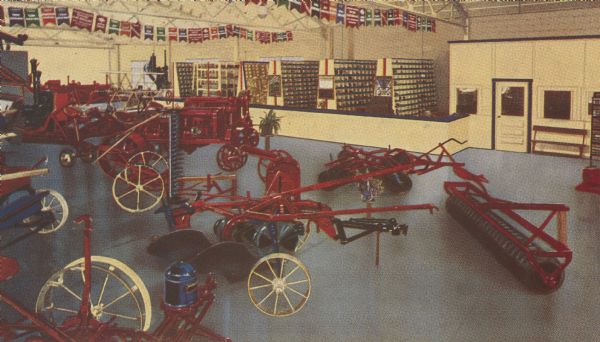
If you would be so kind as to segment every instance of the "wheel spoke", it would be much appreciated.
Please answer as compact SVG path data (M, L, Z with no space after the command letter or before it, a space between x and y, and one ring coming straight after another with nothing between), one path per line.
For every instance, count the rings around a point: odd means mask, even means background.
M160 175L158 176L143 184L142 183L142 187L144 187L151 183L156 181L162 178Z
M119 200L128 195L129 195L135 191L137 190L134 188L130 190L117 197Z
M112 301L108 304L103 307L105 309L109 307L119 301L124 298L128 295L131 294L129 291L127 291Z
M285 299L290 308L291 310L292 308L292 313L295 312L295 309L285 291L285 290L282 292Z
M286 288L288 289L292 292L306 299L308 298L307 296L290 287Z
M258 276L271 284L272 284L272 280L259 273L256 271L254 271L253 274L256 274Z
M100 305L100 304L102 300L103 296L107 283L109 279L109 273L107 273L101 289L98 300L96 305Z
M138 189L137 192L137 197L136 206L136 210L139 210L140 208L140 193L141 193Z
M141 190L140 188L140 192L143 192L149 196L155 199L159 199L159 196L155 195L148 191L142 188Z
M299 265L295 265L297 266L289 273L283 278L285 280L298 270L300 267Z
M272 295L275 291L276 290L271 290L259 303L258 301L258 305L260 305Z
M56 307L52 307L48 309L50 310L54 310L58 311L71 313L76 314L78 313L78 311L71 309Z
M304 279L302 280L301 280L293 282L286 283L288 286L293 285L304 283L308 282L308 279Z
M250 290L254 290L267 287L274 286L271 284L263 284L265 285L260 285L252 287L250 287Z
M58 287L63 288L66 292L70 294L74 297L80 301L82 301L81 297L74 292L66 286L63 284L58 284Z
M277 278L277 274L276 273L272 267L269 261L270 260L266 260L266 264L267 264L274 277Z
M286 260L287 259L282 259L280 267L280 271L279 278L282 278L283 276L284 264Z
M276 292L275 303L274 302L273 314L276 315L277 313L277 307L279 299L279 294L280 293Z

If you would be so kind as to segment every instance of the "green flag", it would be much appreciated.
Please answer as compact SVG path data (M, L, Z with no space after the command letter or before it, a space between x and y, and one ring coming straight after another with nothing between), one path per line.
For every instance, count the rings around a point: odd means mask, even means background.
M284 6L289 7L289 0L277 0L277 5L280 6Z
M118 35L120 31L120 21L114 19L110 19L109 24L109 29L108 33L111 34L116 34Z
M248 30L247 33L247 40L255 40L253 39L254 37L254 31L250 30Z
M366 18L365 25L367 26L371 26L373 15L372 16L372 11L371 9L367 9L366 12Z
M157 41L165 41L166 39L166 32L164 27L157 27L156 30L157 37Z
M27 27L32 26L40 26L40 22L39 13L37 8L25 8L25 17L26 25Z

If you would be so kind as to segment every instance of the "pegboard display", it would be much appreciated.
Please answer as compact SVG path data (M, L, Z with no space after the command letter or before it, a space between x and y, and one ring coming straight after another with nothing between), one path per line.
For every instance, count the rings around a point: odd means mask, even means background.
M428 111L434 112L437 108L436 97L436 92L433 60L423 59L392 59L392 69L394 85L394 107L396 115L421 115Z
M267 104L268 86L268 62L243 62L243 68L245 83L245 88L249 91L251 104Z
M304 108L315 109L317 105L317 100L319 81L319 61L303 61L301 62L282 62L281 66L283 87L283 100L284 106L298 108Z
M194 86L194 64L185 62L177 62L176 65L179 94L180 97L187 97L195 95Z
M591 116L592 114L591 123L591 137L590 158L594 160L600 160L600 93L594 93L594 97L592 98L591 109Z
M377 61L357 60L335 60L334 65L334 77L335 96L338 110L351 111L366 111L367 106L371 104L374 94L374 88L377 65Z
M221 63L219 69L221 96L237 96L238 85L239 81L239 64L233 63Z
M194 63L195 88L195 92L197 96L218 96L219 92L219 65L215 63L209 63Z

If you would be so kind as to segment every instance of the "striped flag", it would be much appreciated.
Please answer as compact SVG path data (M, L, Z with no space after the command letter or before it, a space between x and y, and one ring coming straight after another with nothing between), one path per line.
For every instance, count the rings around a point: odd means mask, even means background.
M329 21L331 21L332 16L330 10L331 12L330 0L320 0L320 19L325 19Z
M345 15L345 5L340 3L337 4L336 20L336 24L339 23L343 24L344 23Z
M52 7L42 7L41 10L42 21L42 25L46 26L47 25L56 25L56 18L55 9Z

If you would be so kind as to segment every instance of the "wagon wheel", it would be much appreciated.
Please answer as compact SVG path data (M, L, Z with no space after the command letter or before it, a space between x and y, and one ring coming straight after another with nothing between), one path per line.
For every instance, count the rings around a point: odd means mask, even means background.
M269 164L271 161L268 159L264 158L260 158L257 166L258 174L263 183L266 181L267 172L267 168ZM283 150L272 150L269 152L271 152L277 155L277 157L284 158L291 158L291 156L287 151Z
M150 151L143 151L135 154L127 161L128 165L142 165L147 166L157 171L160 175L164 177L167 173L169 169L168 163L164 157L158 153Z
M141 279L133 270L123 263L117 260L101 256L91 256L92 265L91 269L92 279L90 299L92 317L103 324L109 322L123 328L130 328L144 331L149 329L152 316L149 292ZM36 303L36 312L53 325L59 325L66 319L77 315L81 304L84 282L84 257L72 262L49 278L40 290Z
M248 154L242 151L238 148L232 145L226 144L219 149L217 153L217 164L222 170L230 172L235 171L239 169L244 166L248 158Z
M69 211L68 205L64 197L56 191L51 189L38 189L36 192L48 191L49 193L41 200L42 210L41 208L42 213L47 213L52 215L53 221L49 223L37 232L41 234L46 234L54 232L62 228L68 219Z
M253 267L248 278L248 293L251 300L255 307L266 315L278 317L283 317L292 315L301 310L310 296L311 288L311 281L309 272L303 263L293 256L283 253L274 253L261 258Z
M247 127L242 131L243 136L242 141L244 145L257 146L260 138L258 133L255 129L251 127Z
M109 177L113 178L123 170L127 164L128 160L134 155L143 150L144 142L143 138L138 135L132 134L121 142L102 157L98 161L101 168ZM115 139L106 139L99 145L97 150L98 156L102 156L105 152L114 145Z
M118 174L114 179L112 188L114 201L124 210L128 212L135 213L143 212L151 209L159 203L164 193L164 183L161 175L153 168L143 165L129 165Z

